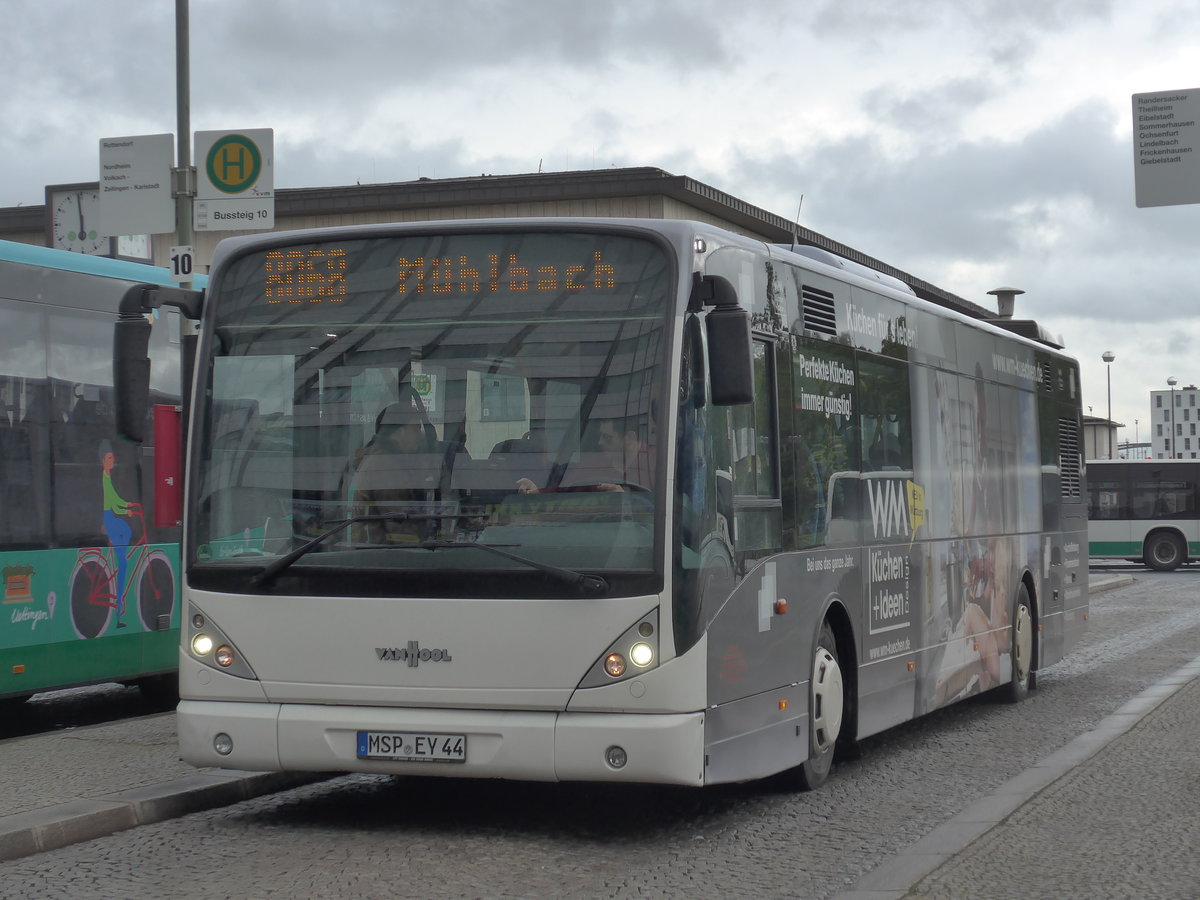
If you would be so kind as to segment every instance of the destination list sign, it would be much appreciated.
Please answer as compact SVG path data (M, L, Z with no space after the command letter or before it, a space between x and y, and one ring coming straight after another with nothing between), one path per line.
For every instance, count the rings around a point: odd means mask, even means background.
M1143 207L1200 203L1200 153L1196 150L1200 139L1200 88L1193 89L1134 94L1132 98L1136 206Z
M102 138L99 143L99 213L103 233L115 235L134 235L172 232L175 227L175 204L171 194L171 169L174 158L173 136L168 134Z

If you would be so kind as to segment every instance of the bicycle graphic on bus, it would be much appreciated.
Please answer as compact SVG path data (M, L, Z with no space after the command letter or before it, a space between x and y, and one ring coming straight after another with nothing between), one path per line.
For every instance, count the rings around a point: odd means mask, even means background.
M70 605L72 624L77 635L85 639L97 637L107 631L115 610L118 628L127 627L123 619L127 600L133 600L144 631L164 631L170 628L174 606L175 574L166 553L149 545L142 504L124 501L111 482L115 458L110 442L102 441L98 449L102 470L103 504L103 530L111 546L80 548L70 583ZM129 520L137 522L137 539L131 542L133 530Z
M138 524L138 539L127 546L92 547L80 548L70 583L70 605L72 624L77 635L88 640L106 632L114 615L124 613L127 599L133 601L144 631L164 631L169 629L174 610L175 574L167 553L148 544L141 504L131 503L127 507L130 515ZM120 585L117 554L125 554L129 577ZM118 621L118 628L125 624Z

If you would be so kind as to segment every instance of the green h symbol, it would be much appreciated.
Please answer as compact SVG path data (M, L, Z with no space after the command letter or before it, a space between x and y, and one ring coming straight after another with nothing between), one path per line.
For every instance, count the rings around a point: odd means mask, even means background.
M240 193L251 187L257 180L262 168L262 158L258 148L252 140L244 135L232 134L218 139L210 148L206 160L206 170L210 181L215 188L225 193Z
M245 153L244 148L238 148L235 152L235 148L227 144L220 149L219 162L221 169L222 181L227 182L232 181L231 170L236 168L240 179L245 175Z

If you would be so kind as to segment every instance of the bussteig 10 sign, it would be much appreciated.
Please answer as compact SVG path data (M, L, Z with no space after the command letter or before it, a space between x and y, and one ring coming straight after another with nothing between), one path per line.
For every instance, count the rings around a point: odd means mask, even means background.
M240 131L218 131L196 132L194 142L194 155L197 173L197 189L193 211L194 229L198 231L263 230L274 228L273 129L247 129Z

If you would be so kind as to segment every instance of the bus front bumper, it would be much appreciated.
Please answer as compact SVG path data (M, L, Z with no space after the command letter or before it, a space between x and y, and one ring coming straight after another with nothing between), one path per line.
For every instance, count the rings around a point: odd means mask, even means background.
M191 765L249 770L327 771L456 777L478 777L544 781L606 781L701 786L704 782L704 713L640 714L362 707L182 700L178 708L178 731L182 758ZM383 736L420 736L419 746L453 746L462 736L464 757L431 761L360 757L371 734L370 753L407 752Z

